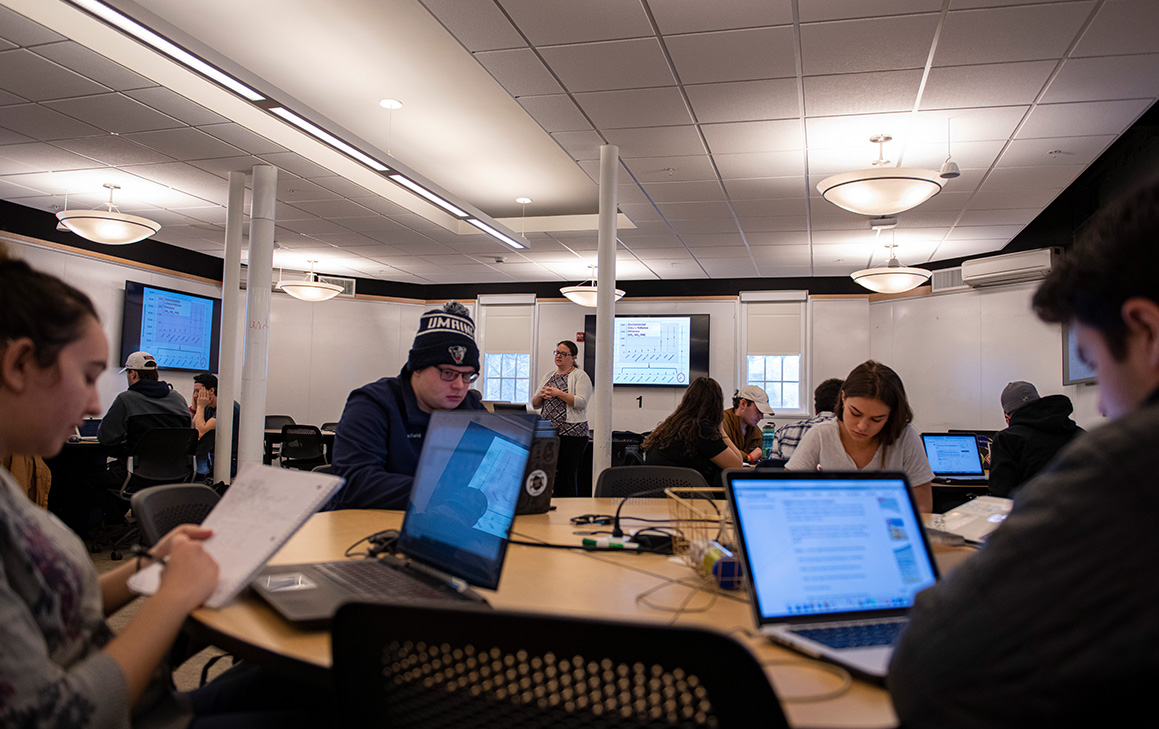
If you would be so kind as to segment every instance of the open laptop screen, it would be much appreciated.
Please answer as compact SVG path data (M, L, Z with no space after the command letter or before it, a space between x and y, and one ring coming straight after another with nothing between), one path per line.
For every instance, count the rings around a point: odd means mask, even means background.
M903 474L796 474L785 472L764 476L759 472L729 477L729 490L757 612L762 620L907 609L918 592L934 583L937 575Z
M532 415L502 415L478 411L433 412L428 428L398 544L402 554L479 586L494 589L498 584L508 535L525 472L537 418Z
M925 433L922 437L930 467L936 476L951 475L974 475L980 477L984 474L976 438L973 434L935 434Z
M97 438L101 422L101 418L85 418L77 430L78 435L83 438Z

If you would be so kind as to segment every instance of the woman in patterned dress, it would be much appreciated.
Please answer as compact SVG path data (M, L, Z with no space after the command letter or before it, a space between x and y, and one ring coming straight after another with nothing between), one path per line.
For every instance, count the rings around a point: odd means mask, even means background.
M550 372L542 378L539 389L530 402L533 407L540 409L541 417L555 424L560 442L556 477L553 496L580 496L578 481L578 468L588 443L589 431L586 416L586 405L592 391L592 384L589 377L576 365L577 345L569 340L563 340L556 345L554 354L555 372Z

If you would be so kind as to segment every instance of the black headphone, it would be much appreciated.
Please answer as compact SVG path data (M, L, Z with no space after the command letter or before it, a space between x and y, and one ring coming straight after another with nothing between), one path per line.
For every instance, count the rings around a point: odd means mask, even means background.
M613 523L613 517L609 515L586 514L570 518L571 525L585 525L589 524L604 525L609 525Z

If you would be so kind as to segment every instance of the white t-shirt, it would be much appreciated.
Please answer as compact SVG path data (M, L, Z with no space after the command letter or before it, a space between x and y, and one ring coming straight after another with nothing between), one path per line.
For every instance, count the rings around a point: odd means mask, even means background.
M888 448L883 462L881 445L864 469L859 469L844 448L840 440L838 420L834 419L814 426L809 429L785 466L786 470L813 471L819 468L824 471L900 471L906 474L912 488L932 481L934 475L929 465L920 436L912 426L907 426L898 440Z

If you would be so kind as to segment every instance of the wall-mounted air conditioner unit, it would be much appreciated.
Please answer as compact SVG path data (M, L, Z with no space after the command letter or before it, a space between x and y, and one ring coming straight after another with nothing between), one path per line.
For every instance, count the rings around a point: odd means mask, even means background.
M1062 252L1061 248L1052 247L1035 250L969 260L962 263L961 270L963 283L973 287L981 287L1024 282L1042 279L1051 271L1053 263Z

